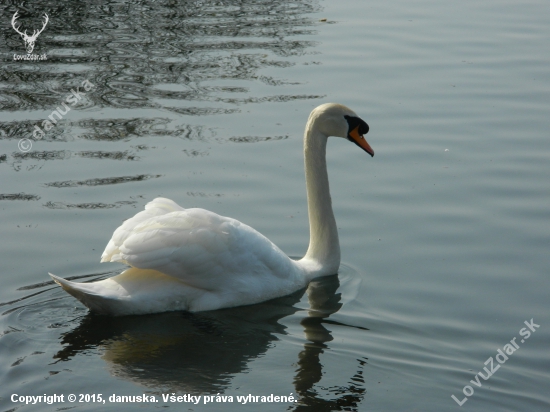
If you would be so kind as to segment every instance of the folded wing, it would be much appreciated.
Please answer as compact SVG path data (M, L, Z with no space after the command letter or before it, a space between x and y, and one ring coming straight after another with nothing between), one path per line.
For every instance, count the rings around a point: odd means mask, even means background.
M284 279L291 281L295 276L295 265L285 254L263 235L250 227L234 219L224 217L203 209L183 209L170 199L158 198L146 205L145 210L127 220L115 231L102 256L102 261L122 262L140 269L153 269L181 280L190 286L208 291L248 291L268 288Z

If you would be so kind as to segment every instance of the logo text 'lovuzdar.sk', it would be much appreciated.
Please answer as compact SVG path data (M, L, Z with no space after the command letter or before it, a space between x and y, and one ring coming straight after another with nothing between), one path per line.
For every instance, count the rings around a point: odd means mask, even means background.
M516 341L517 337L512 338L502 349L498 348L495 358L498 363L494 362L493 357L489 357L484 363L485 367L483 369L485 373L479 371L470 382L473 386L468 385L464 386L463 390L464 398L460 401L454 394L450 397L461 407L474 393L474 386L481 388L483 382L478 378L481 377L485 382L500 368L501 364L504 364L514 352L521 348ZM520 343L524 343L540 326L534 322L533 318L529 321L523 321L527 328L523 328L518 332L522 338Z

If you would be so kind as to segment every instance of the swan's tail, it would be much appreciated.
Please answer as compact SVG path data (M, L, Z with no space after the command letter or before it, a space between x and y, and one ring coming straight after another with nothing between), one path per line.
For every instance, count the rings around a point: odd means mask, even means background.
M111 297L102 295L98 293L96 284L92 283L80 283L72 282L57 276L51 273L49 273L53 280L67 292L81 302L93 312L100 314L113 314L112 312L113 298Z
M197 296L202 296L205 292L191 287L177 279L154 270L133 268L129 268L122 273L116 276L95 282L85 283L72 282L49 273L53 280L92 311L99 314L115 316L154 313L175 310L189 310L189 300Z

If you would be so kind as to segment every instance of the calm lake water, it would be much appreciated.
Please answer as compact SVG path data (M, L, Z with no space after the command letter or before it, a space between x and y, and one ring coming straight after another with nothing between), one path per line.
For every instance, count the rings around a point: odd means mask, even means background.
M550 410L550 300L549 296L550 174L550 2L542 1L443 2L439 1L215 1L58 2L43 0L31 3L4 2L1 7L0 138L1 277L0 302L0 410L13 411L172 409L190 411L546 411ZM320 279L291 296L253 306L194 314L176 312L147 316L108 318L90 315L80 303L50 282L47 272L82 281L101 279L121 272L123 264L99 264L99 258L114 229L157 196L169 197L185 207L200 207L241 220L265 234L291 256L303 256L309 239L302 156L302 133L309 111L323 102L340 102L352 108L371 126L367 137L377 155L372 159L350 143L334 138L328 146L329 176L343 254L339 275ZM40 28L46 12L50 21L37 39L33 53L48 56L43 61L14 61L14 55L25 55L25 44L9 23L17 10L22 31ZM41 139L33 139L32 132L77 88L85 93ZM13 396L64 395L64 403L27 405L11 401ZM294 396L296 402L239 404L236 396ZM157 404L110 403L109 396L155 395ZM202 396L198 404L163 401L162 394ZM79 394L100 395L107 403L79 402Z

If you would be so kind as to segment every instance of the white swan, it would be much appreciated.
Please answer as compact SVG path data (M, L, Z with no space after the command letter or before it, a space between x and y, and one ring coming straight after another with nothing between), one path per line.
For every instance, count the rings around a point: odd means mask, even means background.
M340 250L336 223L332 209L326 165L326 147L328 135L347 138L373 156L374 152L363 136L369 129L368 125L351 110L343 105L328 103L315 108L309 116L304 135L304 151L310 233L310 242L306 255L299 261L292 260L267 238L252 228L232 218L224 217L203 209L184 209L169 199L158 198L147 204L144 211L127 220L115 231L102 256L101 262L122 262L132 266L119 275L93 283L75 283L50 274L54 281L94 312L115 316L152 313L176 310L203 311L252 304L289 294L306 286L311 279L337 273L340 262Z

